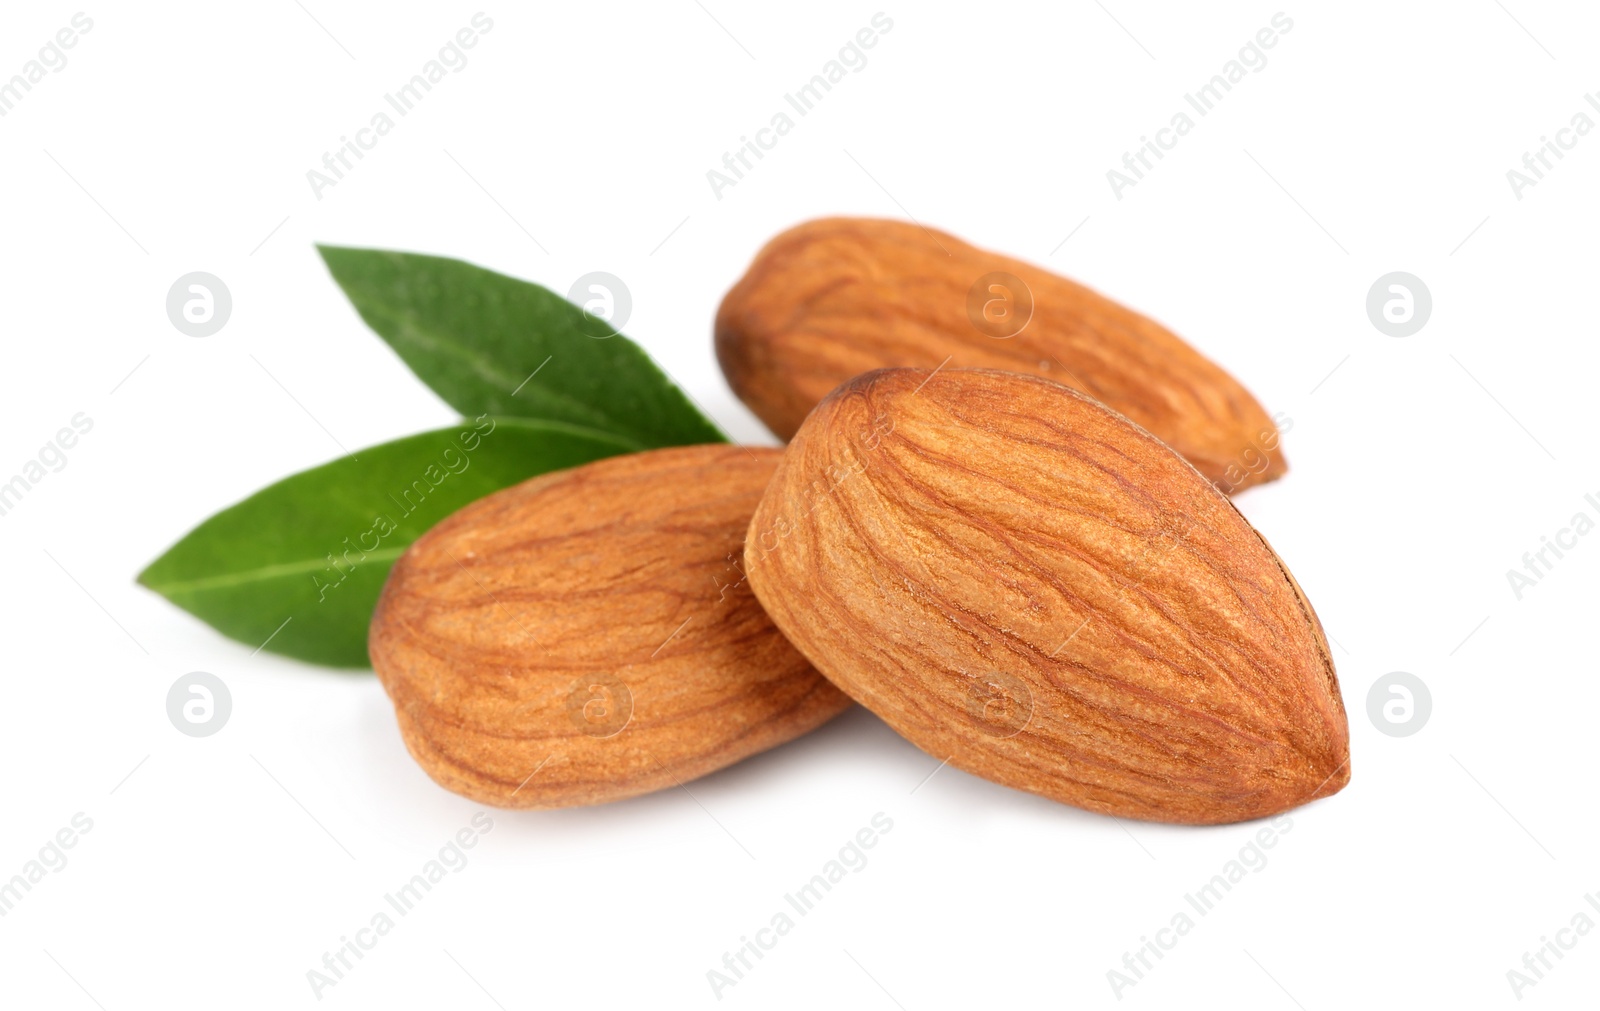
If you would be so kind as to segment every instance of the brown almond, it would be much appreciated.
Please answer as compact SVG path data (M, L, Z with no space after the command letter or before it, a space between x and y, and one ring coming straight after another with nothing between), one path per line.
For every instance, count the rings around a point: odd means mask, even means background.
M886 369L851 380L823 401L796 434L750 525L745 566L756 594L783 633L832 681L931 756L996 782L1096 811L1131 818L1194 824L1222 823L1267 816L1340 790L1349 779L1347 722L1326 640L1311 606L1276 554L1224 496L1163 443L1098 402L1050 381L1006 372Z
M993 368L1048 377L1098 399L1160 437L1227 493L1276 478L1286 471L1275 422L1239 382L1163 326L1066 278L1012 258L980 250L948 234L902 221L833 218L811 221L781 234L767 244L721 304L714 331L721 368L738 396L781 438L791 438L813 406L840 383L874 368L901 366Z
M756 602L739 568L744 531L781 454L775 450L709 444L617 457L529 480L460 509L413 544L395 564L378 603L369 638L372 663L396 708L404 741L418 763L444 788L501 808L546 808L606 802L678 785L804 734L847 708L850 702L784 640Z

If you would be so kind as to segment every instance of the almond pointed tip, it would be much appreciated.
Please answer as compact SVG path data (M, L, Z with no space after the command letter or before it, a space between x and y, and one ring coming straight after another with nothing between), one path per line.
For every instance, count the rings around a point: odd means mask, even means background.
M1307 775L1309 789L1299 803L1308 803L1315 800L1331 796L1341 791L1350 782L1351 774L1348 742L1341 741L1338 749L1312 765L1313 772Z

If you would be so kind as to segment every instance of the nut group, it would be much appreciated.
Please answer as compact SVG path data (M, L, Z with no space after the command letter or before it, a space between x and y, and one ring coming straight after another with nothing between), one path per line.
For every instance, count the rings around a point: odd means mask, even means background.
M735 391L788 445L784 451L721 445L636 453L533 479L464 508L415 543L393 567L368 642L412 755L444 787L500 807L551 807L598 803L671 787L801 735L858 701L931 756L998 783L1113 816L1203 825L1264 817L1338 791L1350 778L1346 716L1321 623L1287 567L1223 494L1286 470L1275 437L1266 463L1242 481L1224 475L1273 423L1240 383L1161 326L1068 280L911 224L828 218L776 237L725 299L716 321L716 352Z

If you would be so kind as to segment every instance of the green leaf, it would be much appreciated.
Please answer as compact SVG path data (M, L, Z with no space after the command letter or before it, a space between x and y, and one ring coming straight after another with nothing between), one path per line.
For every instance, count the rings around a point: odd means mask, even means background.
M450 405L469 417L487 414L555 420L625 438L636 449L728 441L640 347L596 318L551 290L453 259L380 250L318 246L325 263L367 324L388 342L413 371Z
M367 631L376 601L392 563L406 547L444 517L471 502L530 477L631 451L630 442L562 424L483 416L474 421L389 442L300 473L269 486L204 521L140 574L137 580L230 637L250 646L321 664L344 667L367 667Z

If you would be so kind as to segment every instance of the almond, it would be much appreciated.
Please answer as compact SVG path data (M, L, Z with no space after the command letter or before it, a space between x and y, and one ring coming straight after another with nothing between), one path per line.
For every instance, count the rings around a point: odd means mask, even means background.
M1162 442L1103 405L1046 379L991 371L890 369L859 376L824 399L796 434L752 520L746 543L746 571L760 601L785 635L833 682L934 758L1003 784L1095 811L1132 818L1194 824L1224 823L1270 815L1340 790L1349 779L1347 720L1323 631L1309 603L1277 555L1225 497Z
M850 702L782 638L755 600L739 568L745 527L781 455L777 450L708 445L623 456L539 477L489 496L453 514L413 544L394 565L378 604L369 636L371 660L396 709L404 741L417 762L444 788L501 807L544 808L607 802L677 785L804 734L847 708Z
M1045 376L1092 396L1153 432L1228 493L1276 478L1286 471L1276 425L1261 406L1235 379L1163 326L1072 281L1017 260L975 248L950 235L903 222L832 217L803 224L770 241L722 302L715 324L716 348L724 373L738 396L781 438L791 438L813 406L840 383L870 369L895 366L991 368Z

